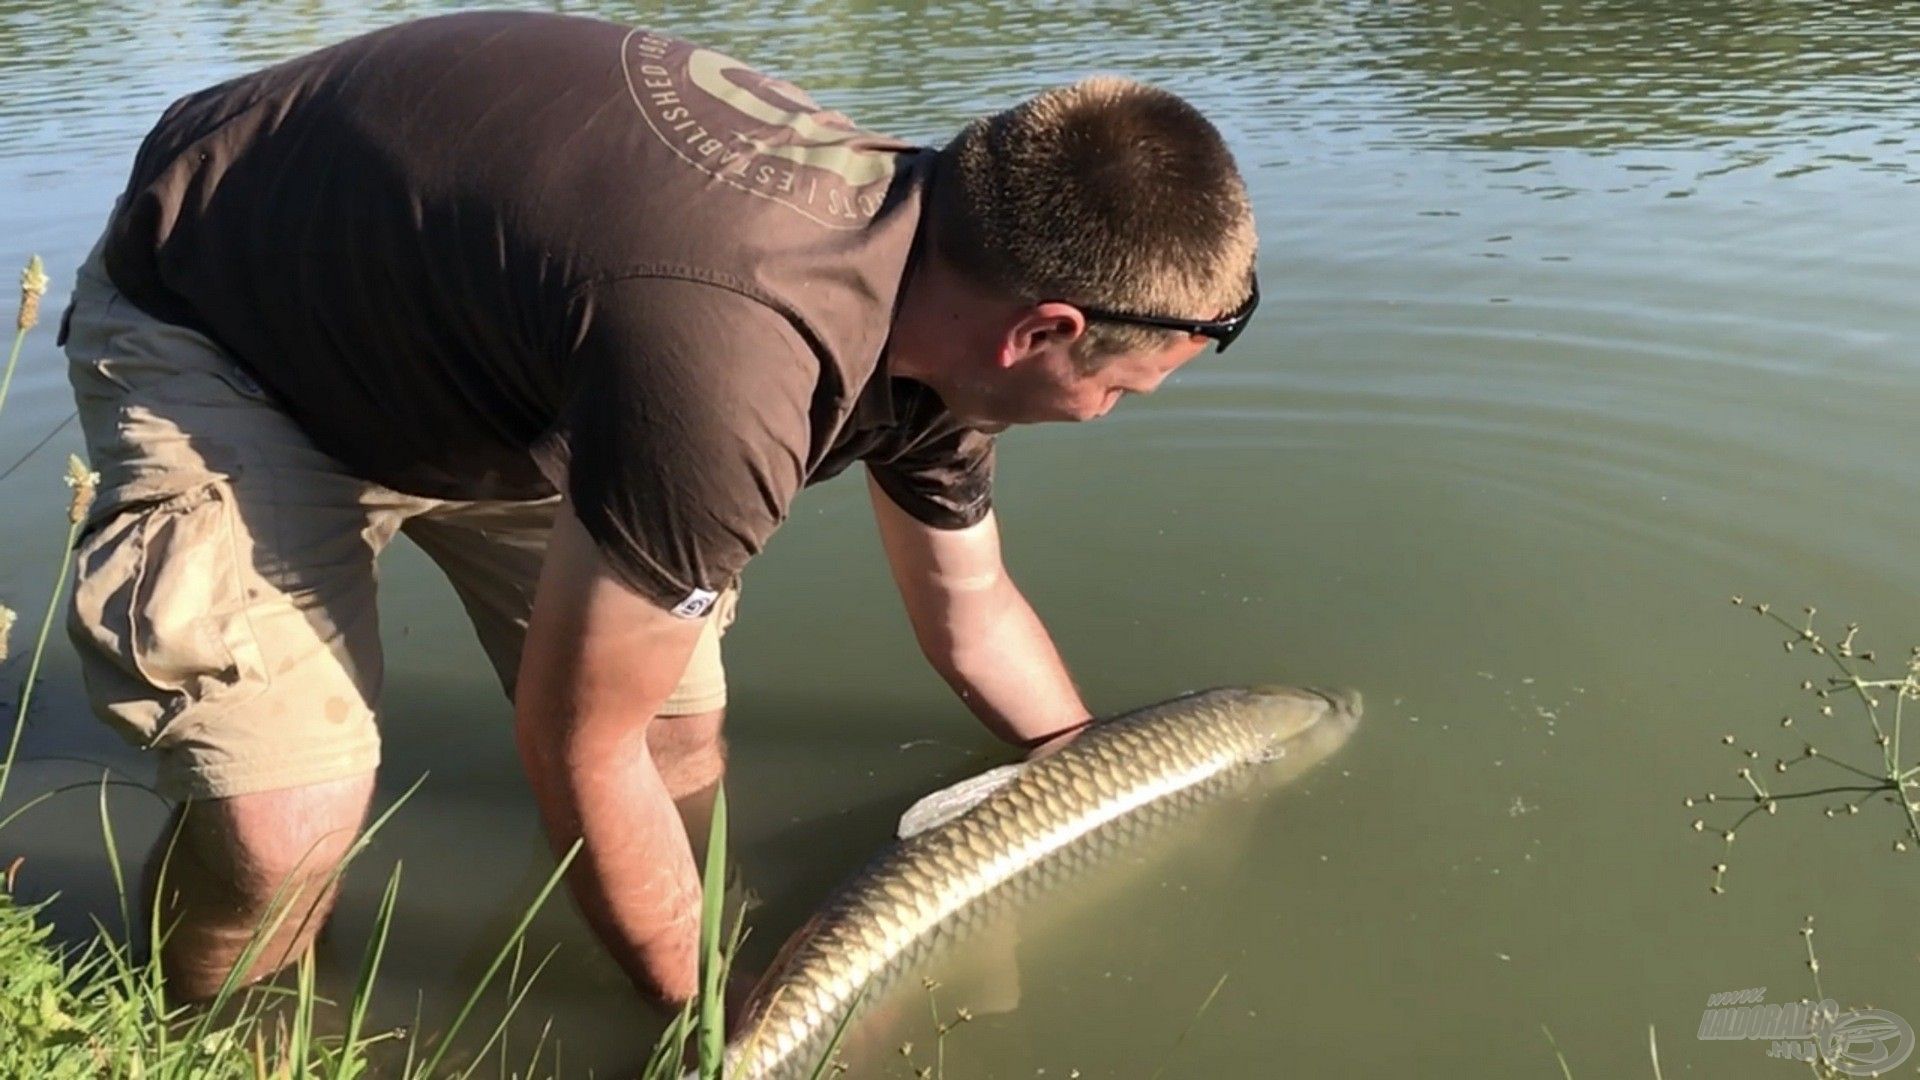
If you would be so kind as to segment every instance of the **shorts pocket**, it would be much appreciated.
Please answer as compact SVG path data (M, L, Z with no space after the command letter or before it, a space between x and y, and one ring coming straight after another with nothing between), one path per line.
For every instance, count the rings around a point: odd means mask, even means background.
M230 498L223 484L214 481L165 498L130 504L111 513L83 540L76 554L77 569L69 630L82 655L83 669L94 704L129 738L152 749L178 738L187 728L257 695L267 683L259 647L249 621Z

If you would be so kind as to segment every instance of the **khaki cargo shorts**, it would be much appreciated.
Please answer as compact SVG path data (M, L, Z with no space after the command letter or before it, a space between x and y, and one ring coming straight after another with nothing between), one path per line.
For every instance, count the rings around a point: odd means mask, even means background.
M157 754L161 793L173 799L216 798L336 780L374 770L380 757L375 711L384 675L376 605L375 558L398 531L410 537L449 577L509 697L558 497L534 501L446 501L409 496L353 476L323 453L223 349L195 331L149 317L121 296L104 274L97 247L81 269L64 327L69 372L92 463L103 481L78 549L69 625L93 709L126 739ZM735 594L729 590L717 603L665 714L690 714L721 708L726 698L719 640L733 616Z

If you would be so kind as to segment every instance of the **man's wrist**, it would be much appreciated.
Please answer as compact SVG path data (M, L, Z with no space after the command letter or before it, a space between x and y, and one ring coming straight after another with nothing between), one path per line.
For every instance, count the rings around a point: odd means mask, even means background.
M1083 730L1094 722L1094 718L1090 716L1046 734L1022 740L1016 743L1023 749L1031 753L1065 741Z

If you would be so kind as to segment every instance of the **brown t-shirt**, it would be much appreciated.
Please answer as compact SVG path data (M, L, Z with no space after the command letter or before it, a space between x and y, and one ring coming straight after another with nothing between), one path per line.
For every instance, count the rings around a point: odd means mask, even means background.
M933 153L859 130L794 88L685 41L594 19L530 13L473 13L431 18L376 32L194 94L174 104L142 145L104 254L110 278L141 309L205 332L244 363L320 446L360 475L408 493L455 499L536 499L564 486L585 526L622 579L662 605L697 614L700 595L729 586L782 520L796 491L864 459L889 495L917 519L947 529L974 523L987 513L993 440L960 424L925 386L885 375L883 357L897 294L912 261Z

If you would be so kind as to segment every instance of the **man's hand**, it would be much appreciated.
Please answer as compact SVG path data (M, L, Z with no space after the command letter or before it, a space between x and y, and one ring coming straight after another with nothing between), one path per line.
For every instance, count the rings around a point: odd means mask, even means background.
M647 728L676 685L699 636L701 621L674 617L614 578L570 508L559 511L536 593L516 688L516 740L550 840L557 852L584 838L583 851L569 872L569 886L592 927L644 994L674 1007L691 998L697 985L700 885L684 828L647 749Z
M997 523L992 513L968 529L942 530L923 524L898 507L870 477L869 490L881 538L896 582L923 654L981 721L1002 740L1038 749L1042 741L1088 720L1088 712L1043 624L1009 577L1002 561Z

